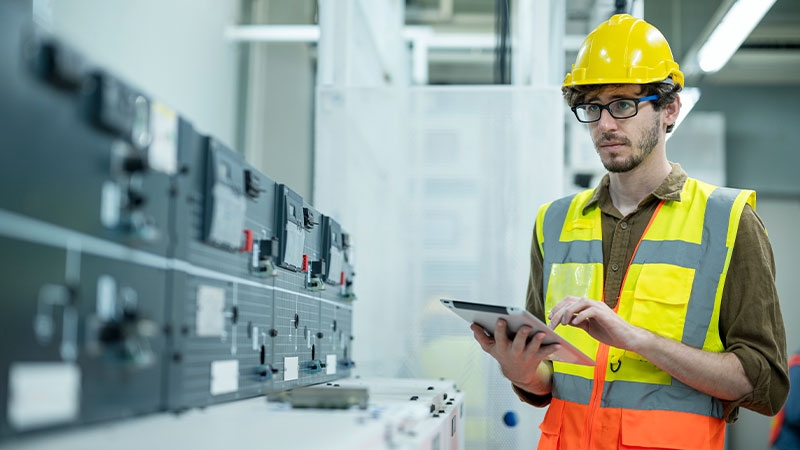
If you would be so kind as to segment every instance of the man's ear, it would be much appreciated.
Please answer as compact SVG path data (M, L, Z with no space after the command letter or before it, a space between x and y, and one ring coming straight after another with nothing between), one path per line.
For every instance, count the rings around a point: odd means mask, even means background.
M676 123L678 117L680 112L681 106L681 102L680 95L678 95L675 100L675 101L665 106L664 111L665 113L664 122L666 125L670 125Z

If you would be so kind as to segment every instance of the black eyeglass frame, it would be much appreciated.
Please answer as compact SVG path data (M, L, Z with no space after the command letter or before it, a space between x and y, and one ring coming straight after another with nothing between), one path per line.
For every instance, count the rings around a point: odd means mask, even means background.
M639 104L645 102L659 99L659 95L652 95L640 98L619 98L605 104L593 103L584 103L576 105L570 108L579 122L584 123L591 123L599 121L602 115L602 110L606 110L613 119L625 119L637 116ZM634 104L634 110L633 114L627 116L621 117L616 116L611 110L610 105L620 101L632 101ZM581 107L591 106L589 105L600 107L600 112L595 120L582 120L577 111Z

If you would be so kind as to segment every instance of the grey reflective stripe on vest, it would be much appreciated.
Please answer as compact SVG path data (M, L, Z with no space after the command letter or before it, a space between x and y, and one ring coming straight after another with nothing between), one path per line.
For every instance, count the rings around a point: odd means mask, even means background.
M730 215L734 202L740 191L735 189L727 188L717 188L710 195L707 204L702 242L708 241L708 253L696 272L685 321L682 342L693 347L702 348L713 313L715 297L728 254L727 237L730 221Z
M587 379L572 375L556 372L553 374L552 393L553 397L559 399L584 405L588 405L591 397L593 381L592 379Z
M726 243L732 205L740 191L728 188L716 188L709 196L706 207L701 245L681 241L642 241L633 260L634 264L661 263L696 269L689 301L683 333L682 342L697 348L702 348L713 313L717 288L727 255L728 249ZM601 406L608 407L646 410L665 409L699 414L718 418L722 418L722 406L720 401L689 387L674 378L670 386L636 382L614 381L605 383ZM600 262L602 262L602 243L598 241L572 241L563 243L558 241L572 198L566 198L553 203L546 213L543 226L545 235L544 288L545 300L551 264L564 262L587 263L597 262L597 255L592 243L599 244ZM554 376L553 391L554 397L567 401L588 405L593 381L579 377L557 372ZM578 245L578 250L574 251L564 248ZM552 217L550 213L553 206L557 206Z
M585 264L598 263L603 264L602 240L578 241L571 241L567 244L559 242L569 208L574 196L555 200L547 209L543 222L543 232L544 236L543 249L545 257L543 263L543 298L547 299L550 272L553 264L572 263L580 263Z
M720 401L673 379L670 386L624 381L605 382L601 403L601 407L640 410L666 410L691 413L717 418L723 418L723 407ZM591 397L593 380L562 373L555 373L552 393L555 398L588 406Z

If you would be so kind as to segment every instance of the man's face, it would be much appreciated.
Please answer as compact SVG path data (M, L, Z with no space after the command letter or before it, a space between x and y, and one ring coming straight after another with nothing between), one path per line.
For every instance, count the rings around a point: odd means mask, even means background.
M661 120L660 114L654 110L651 102L643 102L638 105L638 112L636 116L625 119L614 119L607 110L603 110L599 121L588 124L592 139L597 152L605 168L610 172L620 173L629 171L640 165L654 150L665 133ZM637 99L641 97L641 87L632 85L605 88L586 98L585 102L604 104L620 98L630 98Z

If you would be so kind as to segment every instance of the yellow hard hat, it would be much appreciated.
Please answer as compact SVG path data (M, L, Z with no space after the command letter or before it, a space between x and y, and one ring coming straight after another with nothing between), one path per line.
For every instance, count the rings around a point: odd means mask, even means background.
M673 57L668 43L660 31L649 23L626 14L619 14L611 17L607 22L603 22L587 36L580 48L571 72L566 75L563 86L591 85L596 84L644 84L663 81L671 76L673 82L683 85L684 77Z

